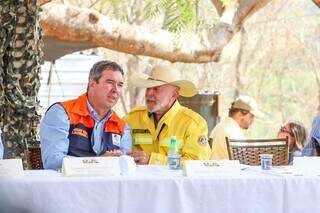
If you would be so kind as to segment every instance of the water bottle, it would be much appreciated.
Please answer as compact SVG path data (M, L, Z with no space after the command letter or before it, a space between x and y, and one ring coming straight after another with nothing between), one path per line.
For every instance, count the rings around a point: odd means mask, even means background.
M180 167L180 155L178 151L178 146L176 138L176 136L172 136L171 138L169 147L168 152L168 165L169 169L179 169Z

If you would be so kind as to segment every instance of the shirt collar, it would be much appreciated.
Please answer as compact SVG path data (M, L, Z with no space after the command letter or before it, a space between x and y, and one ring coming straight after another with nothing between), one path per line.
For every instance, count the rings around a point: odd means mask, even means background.
M181 106L177 99L174 104L172 106L162 117L159 122L159 123L163 121L163 123L167 123L165 124L170 125L171 121L174 120L176 114L177 114L181 107Z
M87 98L87 104L88 110L90 114L90 115L96 122L108 119L112 114L112 110L109 110L102 119L99 119L99 117L98 113L97 113L89 102Z

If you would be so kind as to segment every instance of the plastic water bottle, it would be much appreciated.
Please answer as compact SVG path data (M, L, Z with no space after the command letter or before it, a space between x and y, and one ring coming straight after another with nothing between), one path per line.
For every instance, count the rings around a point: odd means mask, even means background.
M168 165L169 169L179 169L180 167L180 155L178 151L178 146L176 138L176 136L172 136L170 142L168 153Z

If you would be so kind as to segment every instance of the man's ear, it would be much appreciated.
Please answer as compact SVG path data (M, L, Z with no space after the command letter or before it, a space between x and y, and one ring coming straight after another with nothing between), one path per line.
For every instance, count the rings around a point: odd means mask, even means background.
M89 88L94 86L96 83L94 80L90 79L89 78L88 86Z
M177 86L174 92L173 96L175 99L179 97L179 92L180 88L178 87Z

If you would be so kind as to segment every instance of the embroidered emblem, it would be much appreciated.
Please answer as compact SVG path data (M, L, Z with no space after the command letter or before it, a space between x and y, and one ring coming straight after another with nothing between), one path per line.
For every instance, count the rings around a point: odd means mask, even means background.
M78 135L83 137L88 138L88 134L87 131L84 130L79 128L75 128L73 129L71 134L76 135Z
M200 136L198 140L198 143L201 145L206 145L207 144L207 140L205 136Z
M113 145L120 147L120 143L121 135L117 134L112 134L112 141Z

